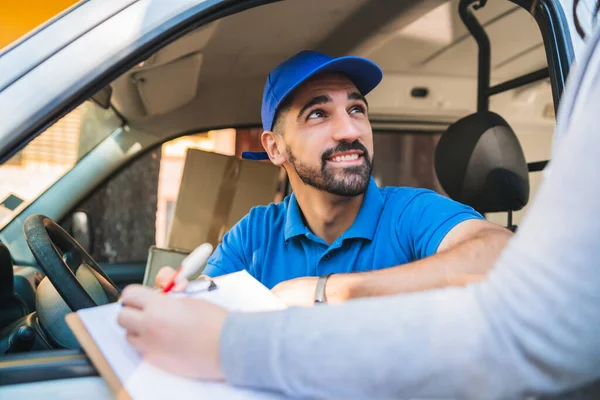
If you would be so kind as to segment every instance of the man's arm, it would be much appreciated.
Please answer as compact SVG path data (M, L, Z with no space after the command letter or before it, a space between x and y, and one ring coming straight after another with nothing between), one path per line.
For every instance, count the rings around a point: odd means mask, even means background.
M462 286L471 282L481 280L490 269L512 235L509 230L487 221L471 219L463 222L454 227L443 239L435 255L408 264L385 269L353 274L341 274L330 277L326 286L326 295L328 302L334 303L354 298L390 295L401 293L420 291L451 286Z
M325 288L326 299L330 303L338 303L354 298L391 295L401 293L421 291L452 286L463 286L471 282L481 280L490 269L512 235L509 230L484 220L471 219L461 222L449 231L441 242L435 255L407 264L375 271L347 274L337 274L330 277ZM313 304L317 277L304 277L283 282L272 289L288 306L308 306Z

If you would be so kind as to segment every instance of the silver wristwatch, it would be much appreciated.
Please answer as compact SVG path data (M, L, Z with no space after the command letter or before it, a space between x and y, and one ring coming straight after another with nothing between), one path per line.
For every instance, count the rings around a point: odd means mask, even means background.
M325 289L326 283L328 279L334 273L328 273L330 274L321 275L318 279L316 288L315 293L315 304L323 304L327 303L327 302L325 294Z

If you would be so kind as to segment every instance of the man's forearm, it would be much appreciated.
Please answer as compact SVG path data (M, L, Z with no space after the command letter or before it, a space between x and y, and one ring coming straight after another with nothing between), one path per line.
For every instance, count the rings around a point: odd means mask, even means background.
M330 303L340 302L353 298L391 295L401 293L420 291L451 286L462 286L470 282L482 279L490 269L512 234L509 230L501 229L486 229L450 249L421 260L407 264L375 271L352 274L340 274L330 277L326 287L326 297Z

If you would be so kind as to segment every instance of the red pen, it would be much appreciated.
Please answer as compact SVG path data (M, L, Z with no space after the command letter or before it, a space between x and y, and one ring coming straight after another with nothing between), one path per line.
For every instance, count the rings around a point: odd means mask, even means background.
M171 280L162 288L161 293L165 294L171 291L179 283L190 278L206 263L213 251L213 246L209 243L204 243L198 247L182 261L181 265Z

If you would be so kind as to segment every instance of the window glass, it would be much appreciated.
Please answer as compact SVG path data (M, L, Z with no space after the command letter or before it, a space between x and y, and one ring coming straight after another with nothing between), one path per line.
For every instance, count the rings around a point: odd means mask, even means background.
M136 263L145 262L150 246L166 247L169 233L180 188L187 149L196 149L231 156L239 156L242 150L261 150L259 129L224 129L188 135L169 141L134 160L97 189L74 211L84 211L88 216L92 231L92 248L88 249L91 256L99 263ZM61 224L68 229L72 220L68 218ZM272 201L280 201L284 193L277 193ZM281 191L285 190L285 185L281 185ZM280 175L283 181L285 175Z
M373 176L379 187L392 186L406 186L431 189L440 193L445 194L437 178L434 167L434 160L435 148L442 133L386 133L375 131L374 136L375 157L373 171Z
M37 197L72 168L82 157L119 127L122 122L111 109L104 109L89 100L76 108L30 142L21 150L7 161L0 165L0 228L10 221L22 208Z

